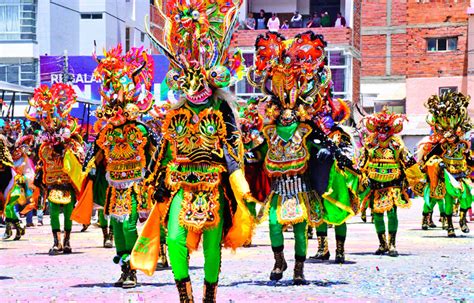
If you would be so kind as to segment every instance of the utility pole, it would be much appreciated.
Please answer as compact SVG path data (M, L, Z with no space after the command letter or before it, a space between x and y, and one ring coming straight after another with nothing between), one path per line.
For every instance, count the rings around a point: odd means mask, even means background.
M71 84L73 78L71 74L69 73L68 60L68 54L67 50L64 50L63 63L62 78L62 82L65 83Z

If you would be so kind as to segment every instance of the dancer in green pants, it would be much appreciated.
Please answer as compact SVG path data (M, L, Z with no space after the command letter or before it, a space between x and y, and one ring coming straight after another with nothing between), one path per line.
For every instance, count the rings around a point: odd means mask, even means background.
M133 48L123 55L121 44L107 52L105 58L100 60L94 55L98 62L95 72L96 79L102 80L101 93L104 103L95 111L98 119L96 126L99 131L97 139L90 149L83 168L94 182L93 191L95 203L103 206L104 216L100 223L104 234L104 246L112 247L111 239L112 231L115 238L116 255L113 260L116 264L120 264L122 273L119 279L115 283L115 287L130 288L136 287L137 282L136 271L130 268L130 255L138 237L137 228L137 220L149 212L149 204L143 190L144 180L153 171L154 160L159 140L146 126L138 121L139 116L148 112L153 102L150 90L153 78L153 58L141 48ZM112 228L107 232L107 221L108 217Z
M188 267L188 254L197 248L202 237L205 261L203 302L215 302L216 298L222 246L236 249L251 240L253 221L245 203L253 201L243 170L243 147L237 122L235 98L223 89L240 78L244 66L241 52L230 53L230 41L238 19L239 1L218 1L200 2L200 7L189 7L193 3L172 0L168 2L166 11L162 15L169 31L164 31L160 38L148 32L152 42L172 62L167 77L168 87L179 97L179 101L167 113L162 127L163 143L159 158L160 164L154 175L156 182L155 201L166 204L168 210L165 214L168 229L166 241L168 245L170 261L181 302L194 302Z
M431 217L433 206L438 202L441 214L445 216L446 228L448 237L456 237L452 219L455 204L459 203L459 220L460 228L463 233L469 233L466 217L467 213L471 206L473 198L473 185L469 175L469 169L474 161L469 148L469 143L464 136L473 128L467 109L471 99L462 94L451 92L440 96L432 95L425 104L429 112L426 120L431 127L432 134L420 142L418 150L418 159L423 171L426 175L425 186L421 186L417 194L424 197L425 203L423 214L422 228L426 229L427 222Z
M401 138L395 135L403 130L403 122L406 118L400 114L392 114L385 108L380 112L369 116L363 121L370 135L366 138L359 162L365 177L363 184L364 190L361 196L362 200L362 209L371 208L376 231L380 244L375 254L380 255L388 252L389 256L397 257L398 253L396 249L396 236L398 229L397 207L408 208L411 204L410 199L407 193L408 181L406 175L408 170L419 170L414 159L405 147ZM388 244L386 236L386 228L383 213L387 213L388 223Z
M271 192L268 198L267 210L269 215L270 237L275 263L270 275L270 280L277 281L283 278L283 273L287 268L287 263L284 257L284 245L282 229L284 225L292 225L295 238L293 284L298 285L305 284L304 268L307 252L307 225L318 226L324 222L338 225L354 214L348 198L349 187L343 181L337 191L332 191L332 183L346 176L345 167L352 167L352 163L322 129L311 120L326 106L322 96L331 96L331 72L325 65L325 42L321 36L309 31L287 40L281 34L269 32L258 37L255 44L256 60L247 78L250 84L256 87L266 94L266 118L271 122L263 130L266 143L264 161L264 169L271 182ZM327 169L326 184L321 192L317 191L318 183L325 183L321 178L321 165L314 165L313 159L325 156L330 164ZM251 72L255 72L255 81Z
M72 252L70 241L72 222L70 218L76 199L76 195L81 185L74 183L74 170L80 166L84 157L83 142L79 133L80 129L77 120L68 114L76 101L74 89L68 85L57 82L50 87L43 85L36 89L30 104L37 111L34 116L27 115L27 118L40 124L43 130L40 147L38 153L40 159L36 180L40 180L46 191L46 198L50 205L50 213L52 230L54 241L53 247L49 250L50 256L62 252L66 254ZM64 241L61 245L61 233L59 219L61 205L63 207L64 219ZM64 163L69 163L67 171Z

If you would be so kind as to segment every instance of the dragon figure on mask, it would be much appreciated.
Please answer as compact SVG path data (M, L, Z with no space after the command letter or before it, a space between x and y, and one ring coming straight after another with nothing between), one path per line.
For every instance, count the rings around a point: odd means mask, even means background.
M98 133L97 138L89 150L83 168L84 172L88 174L89 178L83 197L92 196L94 202L99 209L100 217L100 223L104 237L104 247L112 247L112 230L115 237L116 255L113 262L121 264L122 273L115 285L116 287L129 288L135 287L137 282L136 273L130 266L130 255L138 237L137 228L137 222L139 218L144 219L148 214L150 207L148 196L144 186L144 181L151 173L155 162L157 149L161 138L143 123L139 121L140 115L144 114L149 111L153 104L153 99L150 91L153 78L153 58L142 48L132 48L123 55L121 44L116 47L104 52L104 58L98 59L94 52L94 57L97 61L98 65L94 72L94 77L102 82L100 93L102 97L102 104L96 111L97 121L94 128ZM90 221L90 216L85 220Z
M382 111L366 117L362 120L368 133L365 138L358 162L361 170L364 174L364 181L361 185L361 208L364 212L367 207L371 208L374 223L380 245L374 254L379 255L387 253L393 257L397 257L398 253L396 249L396 237L398 226L397 207L409 208L411 204L407 191L409 184L412 184L410 176L421 173L414 158L405 146L402 140L397 134L403 130L403 123L406 119L405 115L390 113L385 106ZM388 223L388 242L387 242L384 213L387 213Z
M279 281L287 267L283 252L284 242L282 230L284 225L292 225L295 236L295 264L293 280L296 285L306 283L303 272L303 268L307 252L307 226L318 226L328 223L340 225L355 213L355 208L350 205L355 196L358 180L350 155L344 152L339 143L330 138L330 134L336 130L331 126L327 129L323 128L324 120L330 116L328 111L331 104L331 72L327 64L325 48L326 44L322 36L309 31L295 36L293 39L287 39L280 34L269 32L258 37L255 44L256 54L255 65L248 70L247 77L249 83L262 91L266 97L266 117L271 121L263 130L265 140L264 169L271 182L271 192L267 200L267 210L269 217L271 246L274 253L275 263L269 279ZM343 241L345 234L344 229L344 237L339 237L336 262L344 263ZM325 161L329 166L323 168L320 164ZM331 114L336 115L335 110L330 110ZM333 190L337 185L339 190Z
M76 201L76 197L81 188L77 178L77 169L81 166L84 156L83 142L79 133L80 127L76 119L71 116L70 112L76 102L76 94L71 86L63 83L56 83L51 86L43 85L35 89L33 97L29 101L31 107L36 110L33 115L25 114L28 119L39 124L42 130L40 147L38 152L39 160L36 171L37 175L35 184L44 187L49 205L54 244L49 253L53 255L60 253L71 253L70 239L72 224L70 217ZM61 207L63 208L64 220L64 241L61 245L61 230L59 218Z
M452 220L454 204L459 203L460 207L460 218L459 223L462 232L469 233L466 217L467 212L471 207L474 192L472 181L469 177L470 171L474 161L470 147L470 143L466 138L466 134L473 128L468 112L469 98L460 93L450 92L440 96L432 95L425 104L428 110L427 123L431 126L432 134L422 140L418 147L418 159L421 169L426 175L425 182L419 182L416 193L424 197L424 202L422 228L425 230L434 225L432 221L432 214L434 206L438 204L440 210L443 226L447 231L448 237L456 237Z
M243 60L240 52L229 53L229 47L232 35L237 23L241 1L187 0L168 0L166 9L157 1L156 6L163 21L164 26L156 37L147 29L151 42L170 60L170 69L167 75L167 85L179 98L179 102L169 109L162 127L163 139L158 165L154 173L155 187L154 200L158 203L154 206L163 209L160 216L167 225L167 243L173 272L181 302L193 302L193 296L189 272L189 252L196 250L202 236L205 261L204 302L215 302L221 259L221 246L236 248L248 243L251 237L254 223L246 204L256 202L252 196L243 171L243 148L233 96L223 89L237 81L243 72ZM132 260L132 265L152 274L153 270L147 270ZM137 246L137 254L150 249ZM145 227L141 235L148 233Z

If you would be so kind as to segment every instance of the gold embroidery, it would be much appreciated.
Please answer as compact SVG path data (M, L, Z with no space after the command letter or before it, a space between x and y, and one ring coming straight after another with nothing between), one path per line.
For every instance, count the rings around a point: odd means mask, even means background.
M214 190L205 192L203 191L196 192L184 191L183 194L182 208L180 214L180 224L189 230L196 232L202 231L202 230L214 227L218 224L220 219L219 212L220 205L219 200L219 192L217 186Z

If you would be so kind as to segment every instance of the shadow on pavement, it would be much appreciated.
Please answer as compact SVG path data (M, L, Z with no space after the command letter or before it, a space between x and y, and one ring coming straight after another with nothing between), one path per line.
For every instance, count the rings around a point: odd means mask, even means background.
M87 284L79 284L71 286L71 287L76 288L92 288L96 287L105 288L114 288L121 289L121 287L116 287L115 288L114 283L91 283ZM176 284L172 283L138 283L137 287L133 288L135 289L140 287L141 286L151 286L155 287L166 286L173 286Z
M66 254L60 253L56 255L51 255L54 256L64 256L71 255L80 254L84 254L84 252L80 252L74 251L72 253ZM40 253L35 253L32 255L49 255L49 252L42 252Z
M347 253L347 255L351 255L368 256L372 256L376 257L380 256L391 257L387 254L383 255L376 255L372 252L353 252L351 253ZM416 254L408 253L400 253L400 250L399 252L399 256L416 256Z
M7 276L0 276L0 280L9 280L14 278Z
M241 281L235 282L228 284L219 285L219 287L232 287L242 285L260 286L281 287L295 286L292 280L270 281ZM343 281L321 281L311 280L307 281L307 285L314 285L322 287L331 287L334 285L346 285L350 283Z
M471 239L474 237L469 235L463 234L457 234L456 237L450 238L447 237L447 235L430 235L420 236L423 238L437 238L454 239Z
M346 260L344 264L339 264L334 262L334 260L325 260L325 261L314 259L310 259L308 258L305 262L305 263L312 264L316 264L333 265L342 265L342 266L346 265L350 265L357 264L357 262L349 260Z

